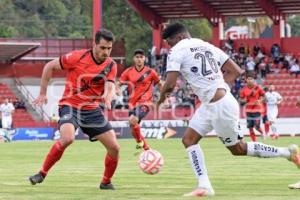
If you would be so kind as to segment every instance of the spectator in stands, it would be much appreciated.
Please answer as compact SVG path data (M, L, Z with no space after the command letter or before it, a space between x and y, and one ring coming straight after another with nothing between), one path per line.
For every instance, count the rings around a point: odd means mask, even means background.
M258 69L259 73L261 76L261 78L265 78L267 73L267 63L264 62L264 59L262 59L258 64Z
M253 54L255 58L261 51L260 46L257 42L253 47Z
M124 101L123 97L122 86L118 87L116 87L116 95L114 100L113 101L113 107L116 109L120 109L124 107Z
M299 61L297 58L294 63L291 67L290 69L290 73L291 75L295 74L296 79L297 78L299 73L300 73Z
M272 45L271 50L271 54L273 58L277 60L278 58L279 60L280 54L280 46L276 43Z
M246 68L246 72L249 74L254 74L255 66L256 65L254 61L253 57L249 56L247 58Z
M225 43L223 48L227 55L228 54L231 58L234 52L233 45L234 45L234 41L229 37L227 41Z
M17 98L17 100L16 98L14 102L13 100L13 104L15 108L16 109L22 109L26 110L25 102L22 101Z
M288 72L290 68L290 65L287 59L286 61L286 58L285 58L282 64L282 69L285 69L286 72Z
M238 51L240 55L240 57L244 57L246 53L246 49L244 43L241 43L241 44Z
M15 109L12 103L10 103L8 98L5 98L4 103L0 105L0 111L2 115L2 128L5 129L11 129L12 127L12 113L13 113Z

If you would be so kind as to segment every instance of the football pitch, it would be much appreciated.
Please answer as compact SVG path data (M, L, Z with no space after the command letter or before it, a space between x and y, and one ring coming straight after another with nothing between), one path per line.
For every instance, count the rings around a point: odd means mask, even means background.
M166 139L164 140L149 140L151 147L161 152L164 157L165 163L161 172L156 175L147 175L140 171L137 164L137 156L135 156L135 144L133 140L119 140L121 147L120 163L113 181L117 191L104 191L98 189L103 170L103 158L105 154L103 146L99 143L91 143L87 141L77 141L69 147L62 158L51 171L43 183L39 185L31 186L27 178L39 169L44 158L53 142L20 142L0 144L0 200L58 199L111 200L119 199L124 200L162 200L193 199L181 196L185 193L190 192L196 185L196 181L180 139ZM264 200L268 199L277 200L300 200L300 190L289 190L286 185L300 180L300 171L291 163L282 158L266 159L243 157L233 157L217 138L206 138L200 142L206 157L206 162L210 178L217 196L209 198L216 200ZM269 140L265 143L281 146L286 146L291 143L300 144L300 137L285 137L275 141Z

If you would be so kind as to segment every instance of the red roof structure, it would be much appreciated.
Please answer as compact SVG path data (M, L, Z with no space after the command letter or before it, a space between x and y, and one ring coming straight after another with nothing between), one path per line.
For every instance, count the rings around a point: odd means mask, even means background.
M148 22L153 29L153 44L159 50L162 44L161 37L161 32L163 28L163 23L167 22L170 19L206 18L211 23L212 27L213 37L211 41L214 45L219 46L221 45L222 35L222 27L227 17L252 16L268 16L273 22L273 38L272 36L273 43L282 43L282 38L284 38L284 21L286 16L292 14L300 14L300 0L126 0L136 12Z

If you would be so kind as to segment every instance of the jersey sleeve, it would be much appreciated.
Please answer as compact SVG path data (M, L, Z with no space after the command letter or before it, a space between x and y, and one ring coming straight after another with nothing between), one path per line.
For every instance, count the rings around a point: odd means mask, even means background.
M128 80L128 70L125 70L121 75L119 79L119 80L121 84L125 84Z
M217 47L214 46L215 50L215 51L217 55L216 57L220 58L218 60L220 63L219 67L220 65L220 69L221 68L229 58L229 56L223 51Z
M68 70L71 69L75 68L75 64L79 59L79 55L78 51L73 51L69 53L64 55L60 56L59 61L62 69Z
M159 83L160 79L156 71L154 70L152 70L152 76L154 81L154 85L155 84Z
M118 64L114 63L111 70L107 75L107 77L106 81L115 82L115 80L117 73L117 65Z
M182 50L180 51L176 49L171 49L169 52L167 60L167 63L166 72L175 71L180 71L181 65L183 61L183 57L182 54L183 56Z

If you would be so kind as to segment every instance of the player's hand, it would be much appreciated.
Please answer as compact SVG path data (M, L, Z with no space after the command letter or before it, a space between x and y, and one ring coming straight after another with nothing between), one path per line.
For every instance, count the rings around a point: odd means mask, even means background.
M259 105L261 103L260 100L256 100L253 104L254 105Z
M45 104L47 104L48 100L46 96L47 95L40 94L32 103L34 104L32 105L41 106Z
M105 98L104 101L105 108L109 109L110 111L111 107L111 100L107 98Z

